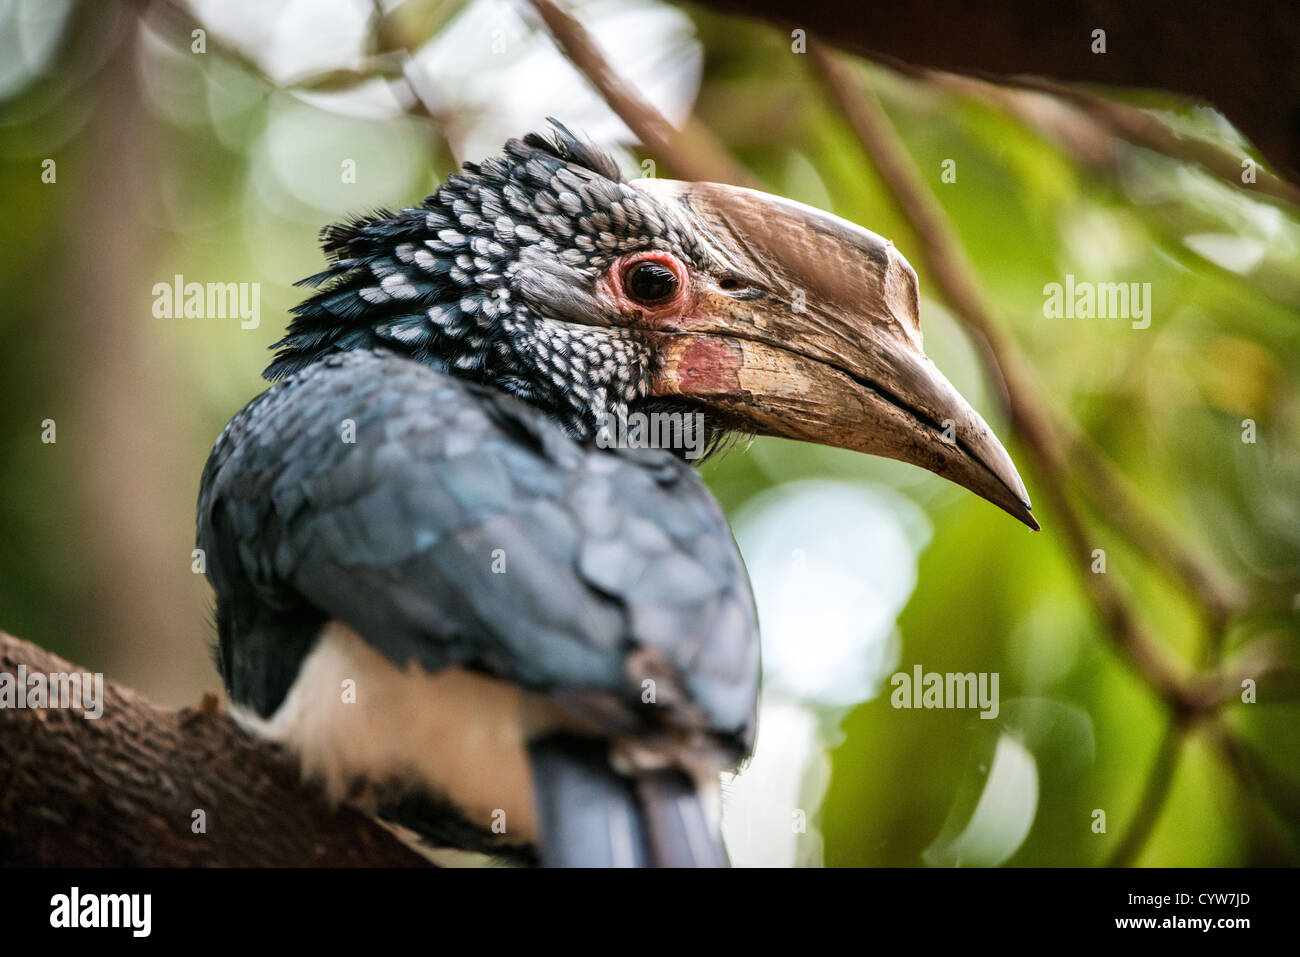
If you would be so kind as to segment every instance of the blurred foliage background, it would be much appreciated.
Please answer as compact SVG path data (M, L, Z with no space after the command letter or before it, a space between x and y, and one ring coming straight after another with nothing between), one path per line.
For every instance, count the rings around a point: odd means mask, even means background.
M1039 470L1007 416L982 346L938 295L917 235L824 84L786 30L651 0L596 0L571 7L625 80L676 126L692 116L764 189L830 210L892 239L919 271L927 352L1011 447L1045 530L1032 535L977 498L914 467L766 438L706 465L705 476L731 517L758 592L766 671L758 755L726 788L728 840L736 863L858 865L1244 865L1300 861L1300 740L1294 663L1300 603L1300 226L1294 206L1217 178L1192 162L1112 138L1051 136L1073 128L1028 95L1013 110L987 96L850 60L853 82L874 91L973 264L994 322L1023 355L1039 388L1030 398L1076 426L1086 447L1118 468L1127 497L1226 586L1227 606L1206 603L1167 572L1160 545L1123 522L1073 454L1059 476ZM220 684L210 659L210 591L192 567L194 497L205 456L225 421L266 384L258 377L299 293L292 284L319 269L318 228L359 211L417 203L463 160L481 158L553 115L611 150L628 175L673 174L672 157L650 155L557 48L530 7L505 1L213 0L184 4L0 0L0 188L6 200L0 294L0 627L168 704L183 705ZM1190 713L1173 706L1116 646L1114 619L1100 613L1084 576L1095 574L1095 549L1104 550L1107 579L1178 674L1217 702ZM890 676L918 665L932 672L997 672L1001 713L893 708ZM1049 318L1043 288L1066 279L1151 284L1151 321ZM260 320L157 318L152 288L180 274L187 282L260 283ZM1174 128L1250 158L1250 146L1214 109L1140 91L1109 91ZM1077 507L1088 550L1068 541L1049 481ZM1243 678L1255 681L1255 703L1241 703Z

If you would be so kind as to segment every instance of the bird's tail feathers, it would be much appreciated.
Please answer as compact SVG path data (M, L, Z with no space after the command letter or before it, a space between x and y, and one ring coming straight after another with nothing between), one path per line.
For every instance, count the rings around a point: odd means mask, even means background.
M542 864L551 867L727 867L726 854L708 819L704 804L693 780L683 772L673 769L646 771L630 777L616 771L610 763L608 743L572 735L552 735L530 745Z

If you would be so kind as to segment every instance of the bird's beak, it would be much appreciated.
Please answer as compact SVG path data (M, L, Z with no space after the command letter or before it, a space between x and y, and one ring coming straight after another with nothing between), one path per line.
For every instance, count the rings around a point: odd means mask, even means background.
M723 267L694 277L687 313L657 326L660 358L653 384L655 394L693 399L759 434L798 439L884 456L919 465L978 494L1036 530L1028 494L1008 454L989 427L922 351L917 279L907 260L884 238L824 212L760 192L725 185L645 179L630 184L680 211Z

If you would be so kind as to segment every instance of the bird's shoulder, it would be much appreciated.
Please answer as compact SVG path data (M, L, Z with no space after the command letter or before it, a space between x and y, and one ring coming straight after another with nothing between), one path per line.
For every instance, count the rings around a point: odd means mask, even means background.
M343 619L397 662L415 659L428 668L465 665L539 689L588 689L634 704L652 687L666 710L692 710L711 726L749 739L757 684L757 630L748 580L723 514L695 470L665 451L601 449L577 442L539 410L490 387L470 383L379 349L331 355L278 383L247 406L221 434L205 472L200 497L199 540L238 569L212 569L220 600L223 581L265 589L288 588L330 616Z

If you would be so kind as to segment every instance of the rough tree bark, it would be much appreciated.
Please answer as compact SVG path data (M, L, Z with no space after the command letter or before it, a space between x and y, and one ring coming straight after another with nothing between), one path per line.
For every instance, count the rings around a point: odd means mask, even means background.
M215 696L207 696L198 707L174 711L157 707L133 691L105 682L102 717L92 720L72 708L26 709L0 706L0 866L427 866L427 862L366 816L345 808L331 808L310 788L301 783L294 762L279 748L251 737L220 711ZM31 673L71 673L83 670L30 644L0 632L0 672L17 674L20 663ZM205 833L193 833L194 811L204 811Z

